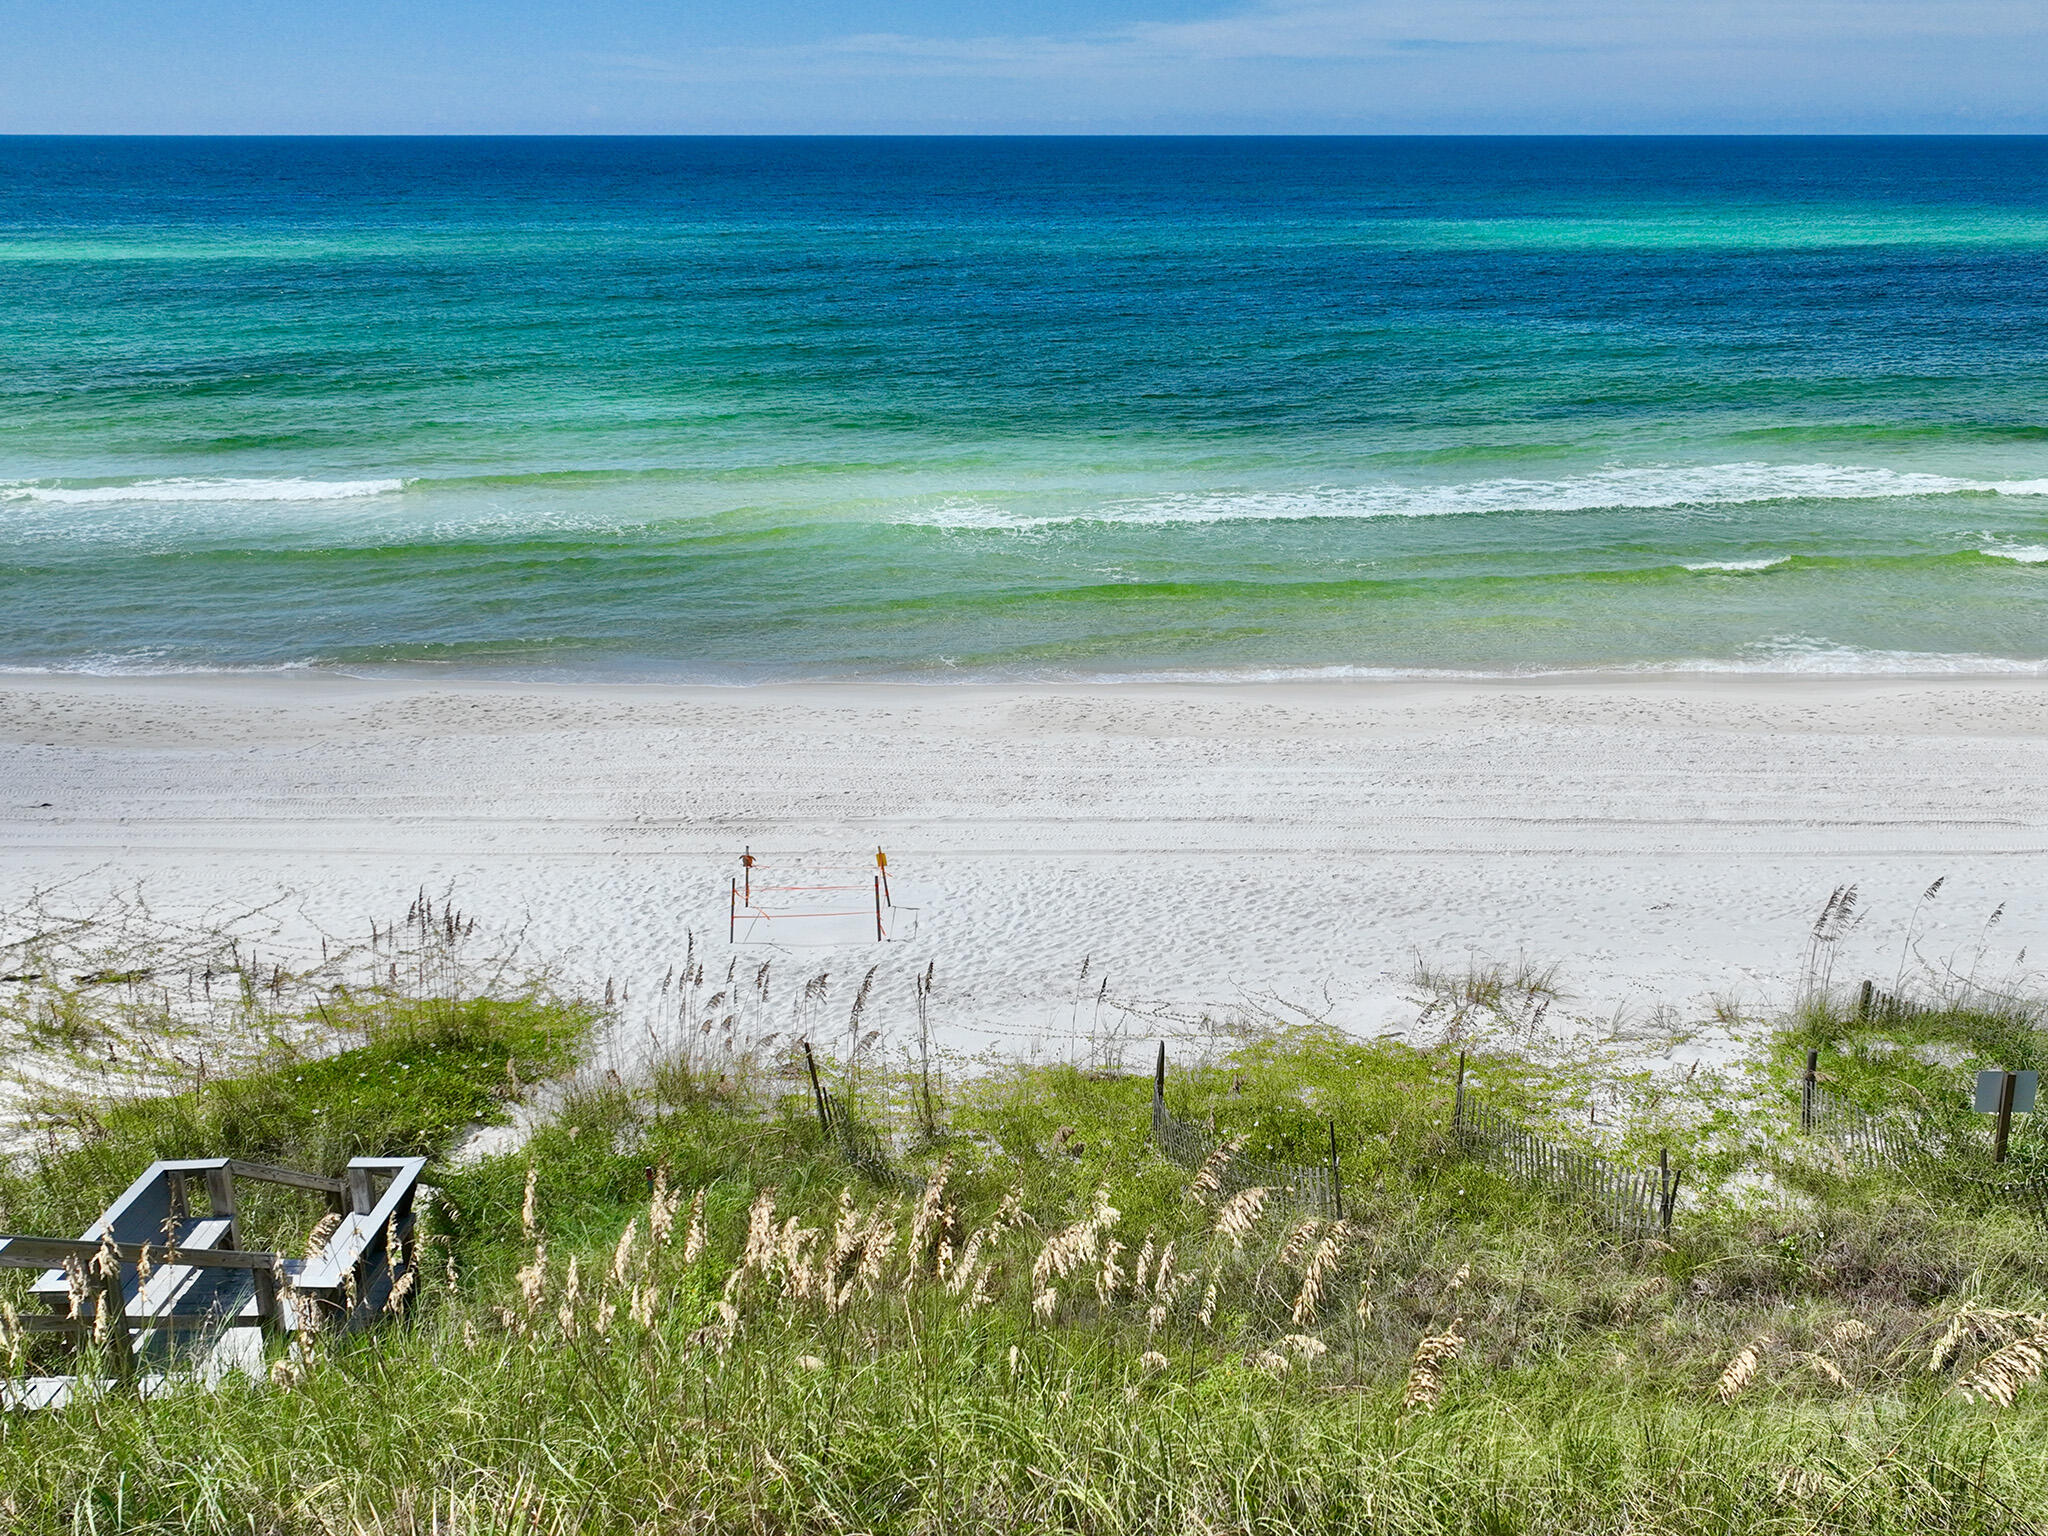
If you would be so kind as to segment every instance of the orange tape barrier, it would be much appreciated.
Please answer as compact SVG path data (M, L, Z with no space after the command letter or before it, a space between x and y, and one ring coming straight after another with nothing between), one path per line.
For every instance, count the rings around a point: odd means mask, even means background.
M740 909L736 916L750 920L773 920L785 918L849 917L870 918L873 914L871 908L817 912L759 912Z

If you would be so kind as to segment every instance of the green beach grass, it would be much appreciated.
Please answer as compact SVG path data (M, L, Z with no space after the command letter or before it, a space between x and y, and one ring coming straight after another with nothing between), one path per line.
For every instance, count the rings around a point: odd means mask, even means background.
M864 1074L860 1112L897 1130L897 1164L923 1191L850 1169L819 1131L807 1085L780 1062L665 1063L640 1082L583 1072L517 1153L432 1168L428 1279L411 1314L357 1336L312 1339L268 1379L154 1399L90 1396L64 1412L0 1417L0 1513L9 1532L1215 1531L1500 1532L2026 1532L2042 1529L2048 1470L2041 1234L2025 1211L1894 1170L1866 1168L1794 1135L1805 1049L1823 1046L1831 1083L1875 1110L1939 1099L1989 1054L2037 1049L2039 1017L2017 1006L1960 1008L1881 1026L1817 1005L1779 1028L1749 1066L1681 1087L1637 1085L1626 1127L1588 1125L1580 1070L1469 1039L1473 1080L1527 1121L1637 1161L1664 1145L1695 1180L1667 1240L1620 1241L1560 1194L1520 1186L1462 1151L1448 1125L1457 1051L1280 1030L1171 1076L1172 1112L1215 1127L1243 1159L1317 1161L1335 1125L1348 1203L1341 1223L1250 1193L1227 1198L1149 1143L1150 1076L1010 1065L941 1085L941 1135L917 1134L910 1084ZM116 1106L73 1100L63 1126L0 1181L7 1228L75 1229L153 1156L219 1152L327 1169L359 1151L448 1151L463 1128L499 1116L520 1084L564 1071L594 1011L540 998L359 999L351 1048Z

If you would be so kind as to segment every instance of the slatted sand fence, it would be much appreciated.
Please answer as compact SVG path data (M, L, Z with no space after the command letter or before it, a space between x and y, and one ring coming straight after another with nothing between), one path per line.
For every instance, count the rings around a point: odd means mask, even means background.
M1906 1020L1936 1012L1934 1008L1913 1001L1901 995L1878 988L1872 980L1864 979L1859 987L1855 1018L1860 1022L1894 1022Z
M1989 1156L1981 1146L1958 1145L1955 1136L1913 1111L1871 1112L1829 1091L1820 1081L1820 1052L1809 1049L1801 1079L1799 1129L1804 1136L1832 1146L1864 1166L1890 1168L1932 1197L1986 1202L2016 1207L2028 1213L2044 1233L2048 1235L2048 1174L2007 1167L2000 1172L1978 1172L1969 1165L1974 1158Z
M1874 1115L1830 1092L1819 1082L1818 1051L1809 1050L1801 1084L1800 1127L1802 1134L1834 1143L1862 1161L1904 1168L1924 1162L1931 1157L1927 1129L1910 1117Z
M1527 1129L1501 1110L1483 1101L1466 1083L1466 1057L1460 1053L1452 1126L1456 1140L1469 1152L1492 1162L1523 1183L1556 1191L1588 1213L1596 1223L1634 1239L1669 1232L1681 1177L1663 1152L1656 1170L1633 1170L1600 1155L1557 1143Z
M1268 1188L1271 1198L1307 1211L1341 1219L1343 1212L1341 1176L1333 1121L1330 1130L1328 1162L1312 1166L1269 1163L1233 1155L1222 1161L1217 1176L1220 1195L1230 1196L1252 1187ZM1191 1170L1201 1168L1225 1143L1209 1131L1171 1115L1165 1101L1166 1045L1161 1041L1157 1058L1151 1114L1153 1141L1170 1160Z

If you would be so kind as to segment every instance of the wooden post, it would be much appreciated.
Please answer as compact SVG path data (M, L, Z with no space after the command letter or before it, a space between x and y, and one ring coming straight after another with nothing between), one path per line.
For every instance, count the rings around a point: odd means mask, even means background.
M1329 1161L1334 1212L1335 1218L1342 1220L1343 1210L1338 1153L1335 1133L1334 1118L1329 1122Z
M876 850L876 861L883 897L886 903L893 907L893 899L890 893L887 870L887 860L885 852L878 846Z
M269 1335L276 1335L285 1331L280 1308L275 1276L271 1270L259 1269L251 1272L256 1314L260 1332Z
M883 942L885 937L883 923L881 876L877 874L873 881L876 936L876 942Z
M1466 1052L1460 1051L1454 1107L1453 1130L1462 1130L1465 1093Z
M2004 1073L1994 1133L1993 1163L2003 1164L2007 1156L2008 1142L2016 1090L2017 1074L2009 1070Z
M810 1045L807 1039L802 1042L810 1081L814 1091L814 1101L821 1124L821 1128L829 1132L830 1125L824 1097Z
M729 943L736 942L736 922L738 899L737 881L733 881L729 895Z
M168 1215L173 1219L181 1222L189 1217L189 1208L185 1183L186 1175L182 1170L166 1170L165 1176Z
M222 1247L239 1250L241 1246L234 1194L233 1175L224 1167L207 1170L205 1175L212 1217L227 1219L228 1227Z
M103 1333L104 1355L116 1380L124 1386L132 1385L135 1373L133 1342L130 1337L119 1262L111 1275L98 1275L96 1284L88 1288L94 1293L94 1330ZM97 1269L100 1258L86 1260L87 1265Z
M1664 1148L1660 1150L1659 1173L1659 1204L1660 1224L1663 1229L1668 1230L1670 1218L1670 1174L1668 1148Z
M1814 1128L1815 1096L1817 1073L1818 1049L1808 1049L1802 1082L1801 1116L1800 1127L1803 1134L1811 1134Z
M1861 984L1857 1008L1857 1017L1860 1022L1868 1022L1871 1016L1874 997L1874 982L1866 978Z
M742 858L744 889L744 895L747 902L751 905L751 870L753 866L753 857L749 846L744 849Z

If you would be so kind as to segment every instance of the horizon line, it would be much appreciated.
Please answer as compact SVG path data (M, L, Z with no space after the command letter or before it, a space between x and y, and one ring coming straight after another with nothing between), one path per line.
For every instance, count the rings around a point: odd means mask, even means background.
M1392 140L1425 139L1519 140L1942 139L2048 139L2048 130L1737 130L1525 131L1403 130L1306 132L1274 130L1206 131L1026 130L949 131L871 130L750 131L724 130L597 132L574 130L534 131L389 131L84 132L0 130L0 142L12 140L464 140L660 140L675 139L874 140L1101 139L1173 140Z

